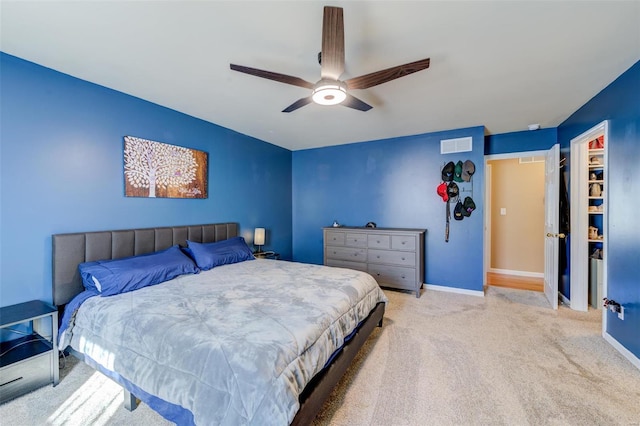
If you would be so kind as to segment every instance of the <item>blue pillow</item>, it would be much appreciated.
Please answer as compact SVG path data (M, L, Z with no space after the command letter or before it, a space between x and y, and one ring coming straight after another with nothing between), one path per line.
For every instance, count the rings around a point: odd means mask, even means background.
M251 249L247 245L243 237L236 237L213 243L199 243L187 240L188 246L186 250L196 263L201 270L207 270L220 265L236 263L248 260L254 259Z
M158 284L184 274L197 273L200 271L190 258L181 251L177 244L166 250L138 256L112 260L103 260L79 264L79 269L85 289L97 291L102 296L109 296L131 291L148 286Z

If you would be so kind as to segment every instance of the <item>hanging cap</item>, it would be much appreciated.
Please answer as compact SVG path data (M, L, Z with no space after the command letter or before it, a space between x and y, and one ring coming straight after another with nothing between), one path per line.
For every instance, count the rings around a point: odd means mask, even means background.
M468 182L470 181L472 176L475 172L475 164L470 160L466 160L462 166L462 171L461 176L462 180Z
M443 167L442 172L442 181L447 182L451 182L453 179L455 168L455 166L453 162L449 162Z
M442 182L444 183L439 184L437 188L437 192L440 197L442 197L442 198L445 203L448 199L447 191L447 187L446 183Z
M458 185L454 182L450 182L447 187L447 194L451 200L451 198L453 198L457 197L459 194L459 189Z
M458 201L454 209L454 219L459 220L463 220L465 215L464 214L464 208L462 202Z
M475 210L476 206L474 202L471 197L465 197L463 204L463 215L467 217L471 216L471 212Z
M454 171L454 175L453 177L454 181L458 182L462 182L463 181L462 176L463 169L463 165L462 161L458 161L455 166Z

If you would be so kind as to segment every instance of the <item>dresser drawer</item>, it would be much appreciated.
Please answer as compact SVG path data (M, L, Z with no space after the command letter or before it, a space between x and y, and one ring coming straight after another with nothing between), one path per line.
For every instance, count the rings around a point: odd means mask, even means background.
M366 262L366 249L343 247L326 247L325 252L327 260L331 259L346 260L353 261Z
M345 232L329 231L326 232L325 243L326 245L339 246L344 246L345 242Z
M363 234L353 233L347 233L346 236L346 246L353 247L367 247L367 235Z
M391 240L390 235L370 234L372 235L368 235L368 240L367 238L369 248L380 249L389 249Z
M416 263L416 258L415 253L409 252L392 251L380 250L369 250L368 252L367 261L370 263L379 263L390 264L394 265L415 267Z
M356 262L343 260L333 259L327 259L326 264L328 266L338 267L357 270L367 272L367 264L363 262Z
M416 290L418 280L416 276L416 269L390 266L374 265L370 264L368 267L368 272L377 280L380 285L385 286L411 290Z
M37 388L53 382L52 371L52 362L53 350L9 365L0 369L0 404Z
M408 235L393 235L391 241L391 248L394 250L399 250L416 251L416 237Z

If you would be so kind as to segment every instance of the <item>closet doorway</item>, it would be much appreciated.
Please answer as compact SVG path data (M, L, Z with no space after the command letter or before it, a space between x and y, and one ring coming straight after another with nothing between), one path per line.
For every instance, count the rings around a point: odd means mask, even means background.
M570 305L573 310L586 311L590 308L602 309L601 300L607 296L607 254L608 218L607 213L608 175L608 122L604 121L571 140L570 146L571 152L571 226L572 234L570 250ZM603 330L606 329L607 316L603 310ZM599 256L593 256L599 250ZM598 189L594 194L593 189Z
M489 285L544 292L545 250L545 160L547 151L532 151L485 156L486 187L485 242L484 258L485 264L485 286Z

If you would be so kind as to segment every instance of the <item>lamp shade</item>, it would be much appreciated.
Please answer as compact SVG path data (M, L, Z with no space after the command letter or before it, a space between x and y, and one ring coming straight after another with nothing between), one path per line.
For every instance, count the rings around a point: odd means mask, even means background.
M265 244L265 228L255 228L254 237L254 245L261 246Z
M343 102L346 98L346 85L342 82L330 80L322 80L316 84L313 90L312 99L315 103L322 105L335 105Z

